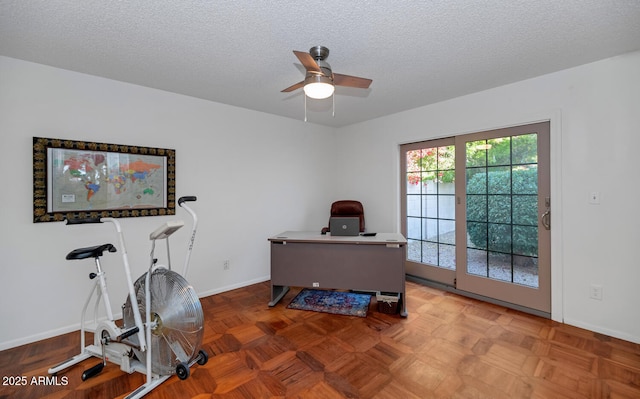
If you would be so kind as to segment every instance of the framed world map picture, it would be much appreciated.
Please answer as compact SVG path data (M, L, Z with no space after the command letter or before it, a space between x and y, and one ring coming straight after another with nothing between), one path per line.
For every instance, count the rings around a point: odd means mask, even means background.
M33 165L34 223L41 222L61 221L67 218L129 217L171 215L175 215L175 150L135 146L33 137Z

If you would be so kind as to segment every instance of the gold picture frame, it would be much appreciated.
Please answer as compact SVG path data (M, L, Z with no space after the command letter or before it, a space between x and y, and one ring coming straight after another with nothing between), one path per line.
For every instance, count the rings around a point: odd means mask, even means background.
M158 216L175 215L175 150L158 148L37 137L33 137L33 223L51 222L77 218L124 217Z

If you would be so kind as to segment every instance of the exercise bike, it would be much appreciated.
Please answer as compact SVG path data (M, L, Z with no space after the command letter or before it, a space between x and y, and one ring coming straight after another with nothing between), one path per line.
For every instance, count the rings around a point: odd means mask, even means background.
M107 252L117 252L116 247L110 243L72 250L66 257L67 261L94 258L96 271L89 274L90 280L96 280L82 310L80 336L80 353L48 370L48 374L54 374L92 357L100 358L101 362L83 372L82 377L83 381L100 373L108 361L119 365L122 371L129 373L138 372L146 375L146 382L128 395L127 399L139 399L175 374L182 380L190 376L190 368L196 364L203 365L208 361L208 354L200 348L204 331L204 319L200 302L194 290L185 279L197 228L197 215L185 202L197 201L195 195L179 198L178 205L189 213L193 220L192 230L182 275L171 270L171 259L168 238L185 224L181 221L168 221L150 234L152 244L149 270L133 282L122 229L117 219L111 218L67 219L67 224L110 223L114 225L118 239L127 282L128 294L122 309L123 318L120 326L114 318L107 288L106 274L101 265L100 258ZM158 240L166 241L167 265L159 265L155 256L155 247ZM93 325L91 329L85 320L88 306L96 293ZM98 320L98 306L103 301L106 318ZM94 332L93 344L85 345L85 332Z

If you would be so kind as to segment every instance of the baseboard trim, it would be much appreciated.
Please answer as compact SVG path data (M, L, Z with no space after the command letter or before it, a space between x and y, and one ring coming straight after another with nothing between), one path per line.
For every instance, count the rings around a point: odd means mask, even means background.
M263 276L255 279L250 280L239 283L229 285L218 288L211 290L198 293L198 297L202 298L221 293L244 287L255 284L261 283L270 280L270 276Z

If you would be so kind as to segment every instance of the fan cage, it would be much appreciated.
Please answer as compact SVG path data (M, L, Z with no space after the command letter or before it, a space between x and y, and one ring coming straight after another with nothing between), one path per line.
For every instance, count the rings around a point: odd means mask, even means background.
M151 272L150 281L150 300L151 304L150 313L151 320L157 322L151 332L151 340L148 344L151 355L151 372L160 375L175 374L177 364L188 363L197 357L202 341L204 329L204 317L200 302L193 288L180 274L164 268L157 268ZM139 310L143 321L146 325L146 295L145 291L146 273L136 280L134 287ZM125 329L132 328L135 324L130 298L128 296L123 311L123 316ZM138 360L146 366L146 353L134 347L134 352ZM133 335L130 340L134 345L139 346L137 335Z

